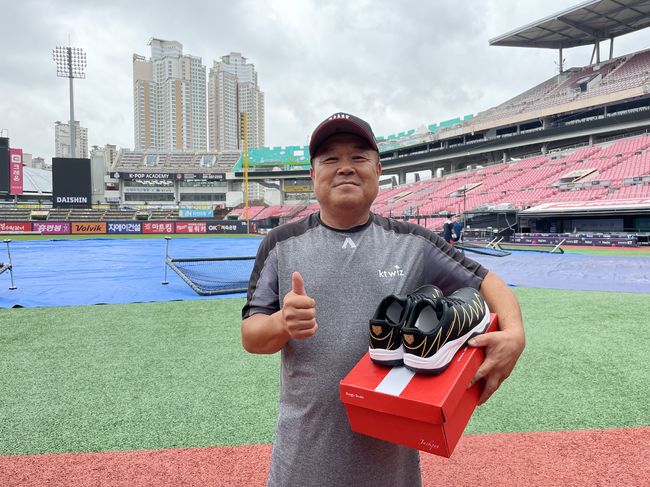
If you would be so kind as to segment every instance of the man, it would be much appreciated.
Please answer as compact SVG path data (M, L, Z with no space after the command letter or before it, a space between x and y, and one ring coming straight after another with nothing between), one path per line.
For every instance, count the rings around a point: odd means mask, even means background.
M448 214L445 221L443 223L443 238L447 243L452 244L453 244L454 239L453 238L453 223L451 219L452 215Z
M451 226L455 235L456 236L452 236L454 242L456 242L461 241L462 237L462 232L464 227L464 223L460 221L460 215L454 215L451 224Z
M456 251L435 234L414 224L399 222L372 214L369 209L377 195L381 166L376 142L370 126L364 120L341 112L327 119L316 128L310 140L311 176L321 210L299 221L274 228L261 243L251 277L246 304L243 309L242 340L244 348L251 353L281 353L281 384L279 414L268 486L417 486L421 484L418 451L352 433L339 397L339 382L368 350L368 323L381 299L391 293L407 293L426 282L435 284L448 294L461 287L469 286L480 289L491 310L499 315L500 331L475 337L471 345L486 347L486 358L471 382L486 379L486 387L479 401L484 403L509 375L524 347L524 335L519 307L515 296L498 277Z

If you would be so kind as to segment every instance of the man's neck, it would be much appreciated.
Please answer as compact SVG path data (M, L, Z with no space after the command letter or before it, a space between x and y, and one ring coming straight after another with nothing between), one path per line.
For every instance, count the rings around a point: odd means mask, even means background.
M367 223L370 217L370 211L361 214L357 213L344 213L340 214L338 213L324 212L321 208L320 213L320 218L323 223L329 227L339 230L347 230Z

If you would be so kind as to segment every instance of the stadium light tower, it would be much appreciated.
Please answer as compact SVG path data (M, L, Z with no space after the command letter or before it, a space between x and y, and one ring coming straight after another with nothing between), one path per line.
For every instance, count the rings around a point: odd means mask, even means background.
M70 133L70 158L75 158L75 149L76 129L74 115L73 78L85 78L86 59L86 55L82 48L64 47L58 46L53 51L53 58L57 65L57 77L69 77L70 103L70 123L69 127Z

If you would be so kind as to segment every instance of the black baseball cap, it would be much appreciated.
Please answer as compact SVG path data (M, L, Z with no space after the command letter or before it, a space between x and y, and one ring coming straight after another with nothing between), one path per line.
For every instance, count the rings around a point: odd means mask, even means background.
M379 151L375 137L370 125L365 121L353 115L340 112L332 115L319 124L312 134L309 143L309 148L310 158L316 154L319 147L327 138L339 133L346 133L355 135L360 137L367 141L374 150Z

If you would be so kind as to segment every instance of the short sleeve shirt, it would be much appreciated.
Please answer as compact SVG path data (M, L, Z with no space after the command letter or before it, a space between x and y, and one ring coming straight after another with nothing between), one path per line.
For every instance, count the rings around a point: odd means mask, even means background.
M416 486L421 484L418 451L354 433L350 429L343 404L339 400L339 383L368 350L368 323L381 299L390 294L405 294L424 284L436 284L446 295L462 287L479 288L488 270L456 250L437 235L419 226L371 214L367 224L344 231L327 227L315 212L304 219L272 229L260 245L251 277L245 306L242 311L243 319L258 313L271 314L282 308L283 298L291 289L291 274L297 270L303 277L307 294L315 300L318 331L313 337L303 340L290 340L281 351L281 384L279 414L268 486Z

